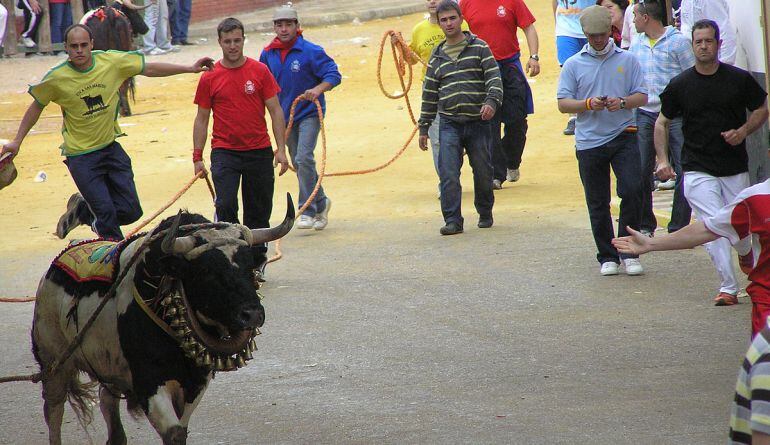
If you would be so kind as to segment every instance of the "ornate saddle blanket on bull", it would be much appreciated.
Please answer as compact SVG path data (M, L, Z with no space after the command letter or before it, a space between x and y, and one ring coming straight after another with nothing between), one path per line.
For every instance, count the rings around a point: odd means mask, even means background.
M108 283L113 283L115 276L115 271L120 252L124 246L123 242L108 241L100 239L75 242L63 250L54 260L52 264L69 275L74 280L80 283L92 281L98 281Z

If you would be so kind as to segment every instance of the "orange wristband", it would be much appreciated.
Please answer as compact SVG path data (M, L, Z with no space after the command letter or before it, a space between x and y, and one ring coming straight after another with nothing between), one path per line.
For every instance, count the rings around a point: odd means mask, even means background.
M590 97L586 99L585 104L586 110L593 110L592 106L591 105L591 101L592 99Z

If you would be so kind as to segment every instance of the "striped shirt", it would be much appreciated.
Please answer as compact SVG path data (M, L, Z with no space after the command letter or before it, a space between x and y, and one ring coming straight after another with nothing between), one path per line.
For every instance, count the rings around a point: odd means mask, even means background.
M481 107L486 104L496 109L502 104L503 92L499 69L490 49L484 41L466 31L467 46L461 51L456 60L452 60L444 51L445 40L436 47L431 57L423 86L421 115L419 121L420 135L428 135L428 129L435 118L437 112L444 118L460 123L479 120Z
M661 103L659 96L668 84L670 80L695 65L695 59L690 41L679 31L668 25L663 35L652 46L648 37L641 33L636 36L629 50L636 56L641 66L644 75L645 85L648 91L648 101L646 105L639 108L652 113L660 113Z
M752 430L770 434L770 344L768 340L770 336L770 330L766 327L755 337L746 355L737 380L735 396L731 411L729 438L728 444L752 444Z

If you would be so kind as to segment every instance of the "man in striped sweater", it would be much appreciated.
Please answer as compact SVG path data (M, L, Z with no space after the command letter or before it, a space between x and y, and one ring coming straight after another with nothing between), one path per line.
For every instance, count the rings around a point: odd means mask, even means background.
M499 69L487 44L470 33L462 31L463 18L457 3L452 0L443 0L437 8L438 21L446 37L445 41L437 46L431 56L423 87L419 145L422 150L428 150L428 130L437 113L440 115L439 134L440 146L438 160L441 194L441 208L446 225L439 230L442 235L451 235L463 232L463 218L461 214L461 198L460 169L462 165L464 148L468 156L474 178L474 203L479 216L478 228L490 228L493 223L492 210L494 199L492 188L492 167L489 148L491 140L490 121L502 102L503 92Z

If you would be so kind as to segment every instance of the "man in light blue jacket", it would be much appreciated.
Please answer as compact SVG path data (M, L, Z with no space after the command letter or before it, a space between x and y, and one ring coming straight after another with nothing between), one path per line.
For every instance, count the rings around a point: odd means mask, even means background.
M639 34L629 49L638 59L642 69L648 94L648 103L636 110L638 144L641 156L642 188L642 209L641 232L652 236L657 226L652 205L652 193L654 188L653 173L655 166L654 128L661 108L660 95L671 79L695 65L695 57L689 39L672 26L662 26L666 14L664 5L654 0L649 0L634 5L634 23ZM682 180L681 152L684 141L682 130L682 117L672 120L668 134L670 157L677 175L670 223L667 232L674 232L688 225L691 218L691 209L684 196Z
M299 184L299 206L302 207L309 198L318 179L313 152L315 148L320 127L320 123L313 100L317 99L325 114L325 104L324 93L340 84L341 76L334 60L326 54L323 48L304 39L299 23L296 9L287 5L276 10L273 19L276 38L261 52L260 61L266 65L275 77L281 89L279 100L285 116L289 116L292 103L299 95L307 101L300 101L295 110L293 128L286 141L292 161L297 173ZM331 201L326 195L323 188L319 187L318 193L297 222L296 227L300 229L309 229L322 230L328 225L328 217Z

